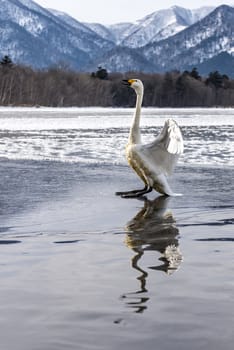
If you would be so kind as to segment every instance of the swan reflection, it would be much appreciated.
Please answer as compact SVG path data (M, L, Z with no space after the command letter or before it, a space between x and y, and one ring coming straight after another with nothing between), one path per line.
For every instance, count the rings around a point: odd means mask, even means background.
M140 265L140 261L146 251L156 251L160 253L160 256L155 265L148 268L155 270L163 271L169 275L176 271L180 265L182 260L182 255L179 249L178 235L179 231L175 223L172 213L168 208L170 198L165 196L161 196L152 201L144 197L144 207L139 211L135 217L128 222L125 228L126 234L125 244L135 252L131 262L133 268L141 273L137 278L140 282L140 286L139 290L133 293L126 293L121 297L127 300L126 304L130 307L134 308L135 312L142 312L147 308L146 304L148 300L146 284L148 273Z

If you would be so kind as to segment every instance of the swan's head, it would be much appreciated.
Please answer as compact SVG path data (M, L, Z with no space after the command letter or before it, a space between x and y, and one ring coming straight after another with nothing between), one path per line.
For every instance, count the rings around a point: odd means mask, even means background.
M142 81L138 79L130 79L128 80L123 80L123 83L128 86L129 86L135 90L136 94L143 94L144 88Z

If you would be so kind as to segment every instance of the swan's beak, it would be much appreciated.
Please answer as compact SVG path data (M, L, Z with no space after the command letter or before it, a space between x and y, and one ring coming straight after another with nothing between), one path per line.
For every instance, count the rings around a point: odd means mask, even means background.
M122 83L127 86L131 86L131 81L129 80L124 79L123 81L122 79Z

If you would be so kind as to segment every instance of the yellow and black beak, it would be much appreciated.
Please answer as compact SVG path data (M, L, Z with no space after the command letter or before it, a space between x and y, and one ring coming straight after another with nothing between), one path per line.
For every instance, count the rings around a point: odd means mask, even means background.
M131 82L130 84L129 80L125 79L122 80L123 85L130 86L131 86Z
M129 80L125 79L123 80L122 81L122 82L124 85L131 86L132 84L135 80L133 79L127 79Z

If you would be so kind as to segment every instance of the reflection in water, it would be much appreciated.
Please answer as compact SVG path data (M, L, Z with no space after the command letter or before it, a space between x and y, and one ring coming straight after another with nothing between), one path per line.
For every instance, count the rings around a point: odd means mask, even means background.
M149 298L144 294L147 293L146 282L148 274L140 265L140 261L146 251L155 251L160 252L159 265L149 267L150 269L163 271L170 275L176 270L177 270L182 260L182 256L179 250L177 237L179 233L179 231L175 224L175 220L171 212L167 208L170 198L165 196L161 196L153 200L144 199L144 206L131 221L128 222L125 228L126 232L126 243L128 247L132 249L135 253L132 259L132 267L141 273L137 278L140 282L140 286L139 290L133 293L127 293L121 298L125 298L128 300L126 304L130 307L134 308L135 312L142 312L147 308L146 304Z

